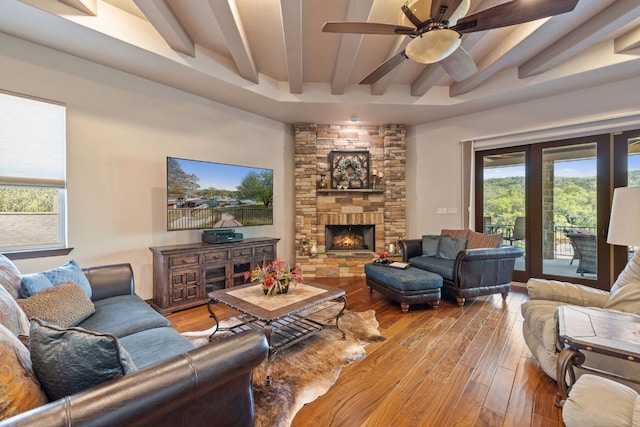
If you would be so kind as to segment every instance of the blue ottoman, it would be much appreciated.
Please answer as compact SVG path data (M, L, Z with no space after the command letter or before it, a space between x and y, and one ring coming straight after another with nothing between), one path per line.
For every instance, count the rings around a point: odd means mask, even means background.
M407 312L411 304L417 304L430 303L435 310L438 307L441 296L441 290L443 283L443 278L437 274L413 267L405 269L399 269L374 263L369 263L364 266L366 279L370 292L374 289L389 298L401 304L402 311Z

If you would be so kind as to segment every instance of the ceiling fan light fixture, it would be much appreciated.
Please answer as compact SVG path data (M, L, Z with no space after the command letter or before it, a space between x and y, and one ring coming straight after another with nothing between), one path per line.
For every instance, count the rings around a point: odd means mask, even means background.
M447 29L437 29L425 33L411 40L405 49L405 53L408 58L416 62L424 64L436 63L449 56L460 46L461 42L460 34L453 30Z
M422 22L424 22L430 19L431 5L431 1L421 0L410 0L405 3L405 5L411 12L417 18ZM400 19L400 24L408 26L412 25L411 21L401 12Z

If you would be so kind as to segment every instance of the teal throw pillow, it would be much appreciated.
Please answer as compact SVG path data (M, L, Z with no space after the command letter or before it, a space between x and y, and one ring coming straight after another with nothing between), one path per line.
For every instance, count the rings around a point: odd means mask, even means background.
M33 274L23 275L21 280L20 289L22 298L27 298L36 293L43 290L54 286L71 282L79 285L87 294L90 299L92 295L91 285L76 261L72 260L59 267Z
M440 236L436 235L423 235L422 238L422 254L426 256L438 256L438 249L440 238Z
M23 275L21 279L20 286L20 290L21 298L28 298L36 293L53 287L53 283L41 272L37 273Z
M54 269L44 271L43 274L48 277L51 282L55 285L71 282L76 283L82 287L90 298L92 295L92 290L89 282L82 270L75 260L71 260L62 266Z
M453 238L446 236L441 236L439 241L438 250L438 256L442 258L449 259L455 259L458 253L466 249L467 239L465 238Z
M135 367L128 353L121 346L114 335L97 333L76 327L66 329L50 325L40 319L32 319L30 333L30 350L33 369L48 398L52 401L90 388L135 371Z

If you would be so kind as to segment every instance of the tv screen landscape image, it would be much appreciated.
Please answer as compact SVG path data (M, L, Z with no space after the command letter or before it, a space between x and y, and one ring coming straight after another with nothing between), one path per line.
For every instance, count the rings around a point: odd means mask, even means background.
M221 228L232 228L273 224L273 170L213 162L167 157L167 231Z

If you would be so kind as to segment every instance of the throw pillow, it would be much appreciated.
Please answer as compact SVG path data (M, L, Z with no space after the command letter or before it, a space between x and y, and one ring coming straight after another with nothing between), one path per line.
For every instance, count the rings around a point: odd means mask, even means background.
M23 298L27 298L36 293L45 289L61 284L71 282L78 283L90 298L92 295L91 285L76 261L72 260L60 267L33 274L23 275L20 287L21 293Z
M4 287L0 286L0 324L12 332L15 336L24 335L28 335L30 326L28 318L18 304L18 303L9 293Z
M47 399L33 371L28 350L11 331L0 324L0 378L0 420L9 418L32 409L47 404Z
M499 248L502 243L502 234L484 234L469 230L468 235L467 249L492 248Z
M465 229L460 229L456 230L450 229L442 229L441 231L441 235L443 236L447 236L453 238L467 238L469 230Z
M618 277L611 288L609 298L607 302L604 306L605 309L611 309L638 314L640 314L640 252L637 252L628 263L625 268Z
M424 235L422 238L422 254L426 256L437 256L438 252L438 248L440 236L432 235Z
M18 303L25 313L29 318L37 318L61 327L68 327L75 326L88 317L95 313L95 306L86 293L77 283L69 282L36 293L28 298L18 300Z
M18 269L13 262L3 255L0 255L0 283L9 293L15 299L19 298L20 292L20 285L21 275Z
M128 353L120 345L116 337L111 334L102 334L75 327L66 329L50 325L38 319L31 319L30 342L31 358L36 375L49 399L54 400L91 388L112 379L118 378L136 370Z
M20 284L20 290L21 298L28 298L36 293L52 287L54 286L49 279L41 272L37 273L23 275Z
M465 250L467 242L467 238L453 238L446 236L441 236L439 241L438 250L438 256L442 258L449 259L455 259L460 251Z

